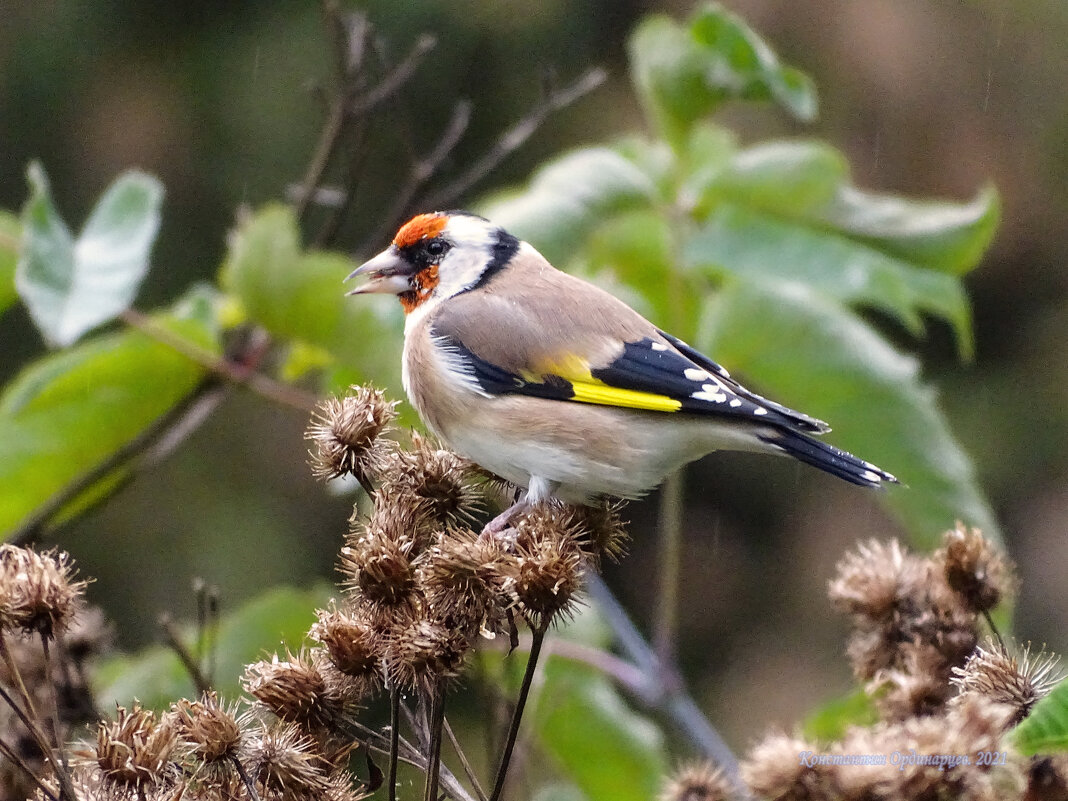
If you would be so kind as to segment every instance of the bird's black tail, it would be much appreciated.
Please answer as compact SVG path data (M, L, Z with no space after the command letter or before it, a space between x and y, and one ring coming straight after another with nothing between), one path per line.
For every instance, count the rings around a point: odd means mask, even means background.
M868 487L880 487L887 483L899 483L897 478L873 464L858 458L851 454L803 434L786 429L776 429L761 436L762 440L798 460L823 470L851 483Z

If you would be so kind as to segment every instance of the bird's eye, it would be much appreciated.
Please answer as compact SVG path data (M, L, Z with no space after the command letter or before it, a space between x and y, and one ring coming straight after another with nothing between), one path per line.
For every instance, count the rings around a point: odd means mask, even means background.
M447 244L439 239L431 239L425 245L425 251L429 256L436 257L443 255L447 249Z

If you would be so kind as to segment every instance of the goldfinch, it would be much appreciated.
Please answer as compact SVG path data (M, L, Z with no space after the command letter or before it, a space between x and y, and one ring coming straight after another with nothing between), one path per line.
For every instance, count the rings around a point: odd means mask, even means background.
M875 487L898 481L881 468L811 437L829 431L827 424L746 390L721 366L658 327L606 291L556 269L535 249L484 218L462 211L420 214L401 227L388 248L353 271L346 280L362 276L368 280L348 294L383 293L397 294L406 314L402 372L405 391L426 425L454 450L497 475L528 490L523 505L555 497L570 503L586 504L603 495L634 498L657 486L670 472L714 450L757 451L791 456L857 485Z

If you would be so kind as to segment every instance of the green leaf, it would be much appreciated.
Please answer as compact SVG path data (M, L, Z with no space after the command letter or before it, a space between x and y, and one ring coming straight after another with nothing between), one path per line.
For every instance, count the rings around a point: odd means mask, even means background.
M392 298L346 297L344 279L357 266L346 255L323 252L302 253L296 220L291 208L272 204L259 211L235 233L220 280L223 286L238 298L247 314L276 337L317 347L350 368L354 368L365 381L368 377L398 397L403 391L400 376L403 321L399 304Z
M750 147L736 153L723 168L713 173L699 191L698 213L712 209L718 203L726 201L789 217L799 217L822 212L837 195L842 184L848 179L849 166L840 152L824 143L811 140L778 140Z
M17 218L9 213L0 211L0 314L7 310L18 297L15 287L15 272L21 235L21 227Z
M240 693L240 678L246 665L263 657L269 652L282 652L299 648L315 618L315 608L326 604L334 588L322 584L308 591L284 587L273 588L247 602L221 620L216 638L217 648L213 686L224 696L232 698ZM136 698L149 708L164 709L181 697L193 697L195 691L191 680L174 652L161 645L153 645L136 654L114 657L102 663L95 672L95 692L99 707L106 709L116 704L127 705ZM191 634L184 642L192 643L194 638Z
M560 265L566 262L592 229L606 218L624 211L648 206L656 197L656 188L647 174L621 154L609 148L587 148L566 154L536 172L526 189L509 197L497 197L482 206L482 213L514 234L536 246L550 262Z
M716 276L728 273L742 278L801 283L823 296L843 303L867 305L890 314L918 337L924 332L922 313L930 313L951 323L962 355L969 358L973 349L970 305L957 277L911 265L833 231L815 229L804 223L772 216L731 204L723 204L688 242L683 256L686 265Z
M588 666L558 657L551 657L546 661L544 679L534 711L534 723L541 743L568 776L587 798L620 801L645 801L656 797L662 777L668 766L661 732L650 720L632 711L625 703L617 690L603 674Z
M685 139L686 131L699 119L712 113L726 100L773 100L794 116L805 121L813 119L817 112L816 93L811 81L799 71L782 65L770 47L738 17L715 2L700 8L687 28L664 15L647 16L631 37L628 47L632 73L638 94L651 118L668 140L676 147Z
M755 390L827 421L836 428L827 440L894 473L906 486L889 488L878 496L899 518L916 543L933 546L956 519L978 527L996 542L1001 542L1000 530L978 486L973 465L951 433L937 403L935 392L920 382L917 360L896 351L872 329L843 307L799 283L772 283L755 280L729 280L719 295L709 306L699 346L731 369Z
M821 216L824 221L902 259L956 275L964 275L976 266L991 243L1000 218L1000 205L997 191L992 187L985 188L971 202L963 204L941 201L921 201L864 192L852 187L844 186Z
M148 268L149 253L159 228L163 189L157 179L134 170L121 175L101 197L76 241L54 207L45 171L36 161L27 169L31 195L23 211L23 242L16 272L16 286L34 321L50 343L67 347L89 330L121 314L132 303Z
M819 707L808 715L802 725L803 735L808 739L826 743L839 741L850 726L870 726L878 720L878 714L870 696L860 687L845 695L834 699Z
M170 347L134 330L96 338L76 347L49 355L24 369L0 394L0 535L5 536L52 495L98 465L189 394L204 375L201 367ZM175 313L154 317L154 321L170 332L213 354L219 350L212 330L194 314L195 307L178 307Z
M1047 696L1036 703L1028 716L1010 733L1011 741L1015 748L1024 755L1047 754L1057 752L1068 751L1068 681L1062 680Z

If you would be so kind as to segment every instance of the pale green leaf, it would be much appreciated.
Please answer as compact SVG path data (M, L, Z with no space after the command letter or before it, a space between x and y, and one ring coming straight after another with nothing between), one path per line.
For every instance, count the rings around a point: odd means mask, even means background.
M829 422L835 430L825 439L894 473L905 486L888 488L878 496L901 521L916 543L933 545L958 519L980 528L995 541L1002 539L994 516L978 486L973 465L954 438L938 406L935 391L920 381L917 359L897 352L869 326L838 304L800 283L772 283L756 280L730 280L711 305L698 343L754 390Z
M127 331L94 339L70 349L51 354L25 368L0 394L0 537L6 535L52 495L100 463L189 394L205 374L202 368L172 348L136 331ZM171 314L152 318L168 331L211 353L218 351L213 332L199 319Z
M1015 748L1025 755L1046 754L1068 751L1068 681L1062 680L1047 696L1036 703L1027 717L1012 731L1011 740Z
M155 178L136 171L124 173L108 188L95 207L81 234L75 240L55 209L44 169L35 161L27 172L32 195L23 210L23 241L16 272L16 286L35 323L52 345L69 346L91 329L120 315L133 301L148 268L150 250L159 229L163 188Z
M9 213L0 211L0 314L7 310L15 301L18 297L15 286L15 273L21 235L21 228L18 218Z

